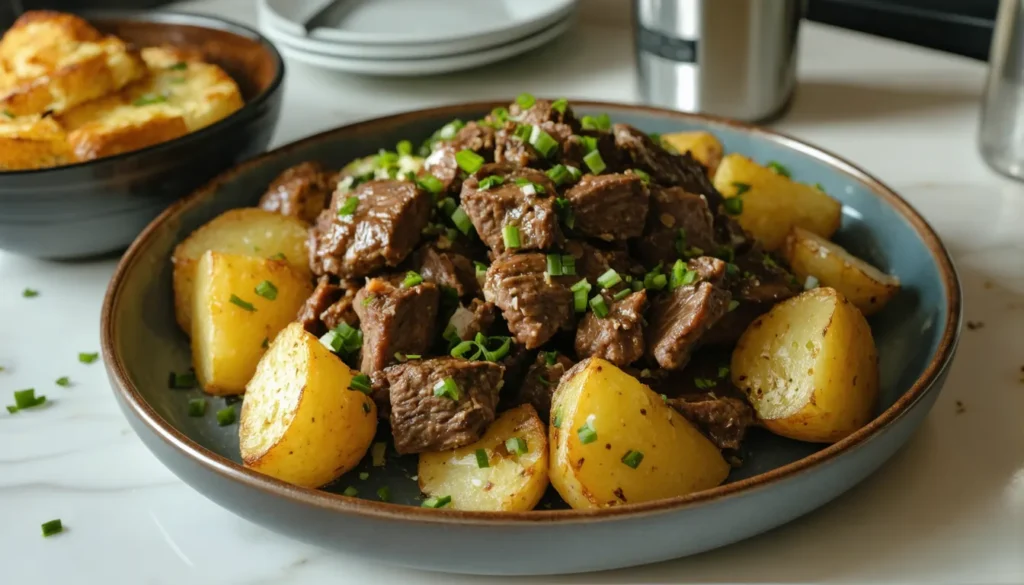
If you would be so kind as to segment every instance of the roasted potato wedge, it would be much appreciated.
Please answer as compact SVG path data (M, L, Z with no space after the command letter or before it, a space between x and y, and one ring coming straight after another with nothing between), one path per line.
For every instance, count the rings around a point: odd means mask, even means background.
M288 217L256 208L241 208L227 211L199 228L176 247L172 255L175 314L179 325L187 334L192 332L191 320L193 283L198 260L206 250L268 258L283 258L291 265L311 279L306 245L307 225L297 218Z
M692 131L667 134L661 135L662 143L671 147L680 153L689 152L699 162L706 167L708 176L713 178L723 157L723 147L721 143L713 134L703 131Z
M716 486L724 481L730 469L717 448L680 414L666 405L663 399L639 381L605 360L592 358L583 361L565 374L553 397L549 440L551 453L550 481L565 501L574 508L597 508L678 496Z
M878 355L870 329L862 313L835 289L825 287L811 290L777 305L750 325L737 344L731 359L732 382L746 393L765 427L776 434L803 441L829 443L840 440L863 426L872 418L879 394Z
M208 393L222 395L242 393L256 369L268 343L287 325L294 320L299 309L312 292L312 284L307 274L283 261L208 251L200 259L196 269L193 295L192 343L193 363L200 386Z
M0 171L36 169L67 164L74 162L74 154L68 144L65 131L52 117L30 116L22 116L14 118L0 114Z
M451 451L419 454L418 479L421 491L431 496L451 496L450 508L462 510L497 511L528 511L536 506L548 486L548 446L545 426L531 405L523 405L504 412L490 425L481 439L474 443ZM520 455L510 452L506 442L521 439L528 452Z
M804 283L808 277L814 277L822 285L836 289L867 316L879 311L897 294L901 284L897 277L886 274L864 261L852 255L840 246L811 232L795 226L787 236L782 252L793 273Z
M369 396L349 388L354 372L297 323L292 323L277 336L260 362L255 374L247 386L241 410L239 433L241 455L245 466L270 476L304 487L319 487L332 481L357 465L368 449L376 432L377 420L376 406Z
M796 225L825 238L831 237L840 226L842 205L814 186L799 183L789 178L738 154L730 154L723 158L714 176L714 186L727 198L741 196L742 209L737 218L738 222L769 250L774 251L781 248L790 229Z

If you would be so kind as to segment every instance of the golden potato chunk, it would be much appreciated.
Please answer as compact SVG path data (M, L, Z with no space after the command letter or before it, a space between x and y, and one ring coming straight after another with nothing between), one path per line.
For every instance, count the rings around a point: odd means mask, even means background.
M854 256L838 245L813 233L795 226L787 237L782 252L792 271L803 284L811 276L822 285L836 289L867 316L879 311L897 294L901 284L897 277L886 274L864 261Z
M196 269L193 296L192 345L193 363L200 386L208 393L222 395L242 393L253 374L269 342L287 325L294 320L299 309L312 292L312 284L307 274L282 261L208 251L200 259Z
M745 392L766 428L779 435L803 441L830 443L840 440L865 425L873 416L879 393L878 357L871 331L862 313L840 293L831 288L819 288L804 293L777 305L750 325L737 344L731 359L732 382Z
M717 448L680 414L668 406L662 398L636 379L605 360L590 357L565 374L553 397L549 440L551 453L550 481L565 501L574 508L597 508L673 497L717 486L725 480L730 469Z
M277 336L261 360L252 379L247 385L240 416L239 440L242 459L245 466L275 478L301 486L313 488L329 483L357 465L368 449L376 432L377 416L375 404L369 396L349 388L354 372L297 323L292 323Z
M548 445L545 427L532 406L524 405L507 411L490 425L481 439L474 443L451 451L420 454L418 466L419 485L422 492L434 497L450 496L450 508L462 510L501 511L528 511L536 506L548 486Z
M714 185L726 198L741 197L742 207L737 217L738 222L771 252L781 248L790 229L796 225L826 238L830 238L841 225L842 205L816 187L796 182L785 176L738 154L728 154L721 162L714 177Z
M692 131L667 134L661 134L661 142L670 146L680 153L688 152L707 169L707 173L710 178L714 176L723 157L723 147L721 143L713 134L703 131Z

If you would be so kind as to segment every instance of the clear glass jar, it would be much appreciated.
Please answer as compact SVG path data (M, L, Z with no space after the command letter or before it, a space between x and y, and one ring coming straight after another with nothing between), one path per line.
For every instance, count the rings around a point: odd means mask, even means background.
M1024 181L1024 3L1020 0L1002 0L995 27L989 61L989 69L982 109L979 131L979 146L983 159L996 171Z

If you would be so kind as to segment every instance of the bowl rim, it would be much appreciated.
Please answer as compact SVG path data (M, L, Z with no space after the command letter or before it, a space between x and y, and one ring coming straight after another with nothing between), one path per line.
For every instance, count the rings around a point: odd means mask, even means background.
M254 41L267 50L274 60L275 75L268 86L247 101L237 110L210 125L170 140L106 157L51 167L6 171L0 172L0 180L71 171L108 164L114 164L141 153L156 154L162 150L176 148L188 143L201 141L261 107L266 101L280 89L285 75L285 61L275 45L258 31L248 26L229 19L186 11L162 10L143 12L130 10L96 9L78 13L89 23L119 20L170 25L184 25L224 32Z
M123 255L111 280L101 310L101 347L107 372L115 393L128 411L173 450L211 472L267 494L336 514L444 525L491 525L525 526L541 523L584 523L631 519L669 512L739 496L781 482L824 465L882 433L912 409L927 393L937 391L936 385L951 361L960 336L962 313L961 287L953 262L937 234L912 206L883 183L853 164L832 153L776 131L725 118L672 111L654 107L572 99L573 106L633 112L701 124L708 128L724 127L752 134L809 156L864 185L907 221L930 251L939 271L947 300L946 325L935 353L922 373L895 403L853 434L806 457L752 477L686 495L640 503L589 510L537 510L526 512L486 512L429 509L353 498L316 489L299 487L258 473L200 446L157 414L132 383L116 350L115 326L122 285L137 262L141 252L164 224L201 200L214 195L222 184L231 181L236 175L287 152L320 141L373 130L376 126L393 126L425 117L454 117L472 111L486 111L508 103L483 101L421 109L380 117L331 129L279 147L227 170L196 191L173 204L147 226Z

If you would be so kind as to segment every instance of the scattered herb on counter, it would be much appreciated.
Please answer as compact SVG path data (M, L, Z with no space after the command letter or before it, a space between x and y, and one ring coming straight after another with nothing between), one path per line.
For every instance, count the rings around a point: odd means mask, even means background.
M55 519L50 521L46 522L41 525L42 535L44 537L48 537L63 532L64 528L60 519Z
M36 396L34 387L28 389L20 390L14 392L15 407L17 410L21 410L40 406L46 402L46 398L44 395ZM13 413L9 406L8 410Z
M92 353L80 352L78 355L78 362L85 364L91 364L99 359L99 353Z
M23 298L33 298L39 296L39 291L34 289L29 288L25 288L22 293Z
M718 376L720 379L724 379L728 376L730 372L730 368L727 366L720 366L718 369Z
M69 377L65 376L62 376L55 381L55 384L62 387L69 387L71 384Z
M966 321L966 325L969 330L976 330L984 327L984 323L980 321Z
M962 401L958 400L955 403L956 410L956 414L961 414L967 411Z
M705 378L695 378L694 381L695 386L699 389L708 389L713 388L717 385L717 381L713 379Z

